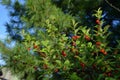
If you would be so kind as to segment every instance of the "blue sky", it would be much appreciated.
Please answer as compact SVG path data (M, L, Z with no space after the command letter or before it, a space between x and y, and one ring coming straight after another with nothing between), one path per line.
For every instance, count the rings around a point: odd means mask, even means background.
M5 26L4 26L7 21L8 23L9 19L8 14L8 10L2 5L0 5L0 40L4 41L4 40L6 36L7 35ZM5 63L2 59L1 61L2 58L0 56L0 65L6 64Z
M5 25L6 22L9 22L9 13L5 6L1 5L0 6L0 40L3 40L6 36L7 32L6 34L6 29L4 25ZM21 2L20 3L24 4L24 0L17 0ZM14 2L16 0L11 0Z
M6 10L6 7L0 4L0 40L4 41L5 37L6 39L7 34L5 24L7 22L9 22L9 12L7 8ZM2 57L1 59L1 53L0 56L0 65L5 64L5 63L2 59L1 61ZM24 0L17 0L21 2L20 3L24 4ZM16 0L11 0L14 2ZM12 45L11 44L11 46L12 46Z
M6 6L0 5L0 40L3 40L6 36L7 32L6 34L6 29L4 25L5 25L5 23L9 21L8 12L8 10L4 7Z

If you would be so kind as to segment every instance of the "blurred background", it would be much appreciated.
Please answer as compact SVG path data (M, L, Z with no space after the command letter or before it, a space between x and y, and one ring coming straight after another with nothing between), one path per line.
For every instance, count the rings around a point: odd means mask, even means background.
M8 11L5 6L1 5L0 6L0 40L4 42L5 37L6 39L7 34L6 30L5 23L9 21L9 17L8 13L9 15ZM0 65L4 65L6 63L2 60L1 55L1 53L0 56Z

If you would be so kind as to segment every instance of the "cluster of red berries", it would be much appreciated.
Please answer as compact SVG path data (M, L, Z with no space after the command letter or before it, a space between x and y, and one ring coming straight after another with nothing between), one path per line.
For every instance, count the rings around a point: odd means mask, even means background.
M75 41L81 37L77 35L76 36L72 36L72 39ZM90 41L91 40L89 36L87 35L85 35L84 38L88 41Z
M80 62L81 67L84 68L85 68L85 64L82 62Z
M107 51L106 53L105 49L100 49L100 51L102 54L107 55Z
M79 36L75 35L77 36L72 36L72 39L75 41L81 37Z

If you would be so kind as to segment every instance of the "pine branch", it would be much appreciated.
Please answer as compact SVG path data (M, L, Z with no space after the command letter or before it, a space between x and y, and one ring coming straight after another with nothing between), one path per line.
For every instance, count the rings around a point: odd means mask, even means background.
M6 47L4 43L0 41L0 53L5 54L6 54L11 52L9 48Z
M105 0L106 3L119 12L120 12L120 9L115 6L112 4L107 0Z

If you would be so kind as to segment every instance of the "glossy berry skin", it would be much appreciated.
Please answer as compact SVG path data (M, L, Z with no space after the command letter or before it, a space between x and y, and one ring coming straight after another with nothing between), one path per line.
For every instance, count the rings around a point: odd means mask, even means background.
M62 56L66 57L67 55L64 50L63 52L62 50Z
M100 24L100 20L98 19L97 18L96 22L99 26Z
M103 49L101 49L100 52L103 53L106 51Z
M75 40L79 39L81 37L79 36L75 35L77 36L72 36L72 39Z
M85 34L85 39L88 41L90 41L90 37L86 35Z
M97 48L100 48L101 42L98 41L95 43Z
M79 37L81 36L76 36L77 39L81 38Z
M101 44L102 43L98 41L97 43L96 41L96 46L100 46Z
M101 49L100 52L105 55L107 55L107 52L103 49Z

